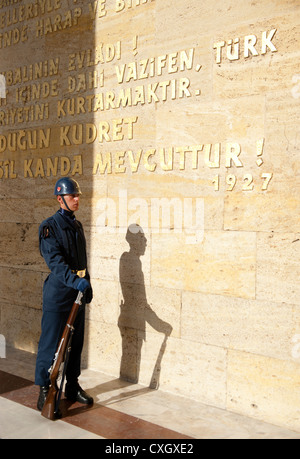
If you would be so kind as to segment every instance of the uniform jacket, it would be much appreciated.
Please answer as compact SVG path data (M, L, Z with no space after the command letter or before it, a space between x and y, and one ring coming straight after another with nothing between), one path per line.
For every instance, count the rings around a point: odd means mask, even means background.
M40 251L50 271L50 273L45 281L43 289L43 310L50 312L61 312L70 310L77 296L77 288L80 278L73 271L87 269L86 242L82 226L79 221L73 221L67 216L58 212L41 223L39 230L39 237ZM85 277L89 280L88 271Z

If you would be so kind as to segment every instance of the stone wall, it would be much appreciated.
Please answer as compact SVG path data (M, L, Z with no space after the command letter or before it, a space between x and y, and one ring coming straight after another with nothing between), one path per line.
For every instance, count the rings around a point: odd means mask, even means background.
M84 361L88 367L198 400L204 403L300 431L299 407L300 369L300 321L299 126L300 75L299 71L300 11L299 0L223 1L175 0L15 0L0 0L0 250L0 331L9 346L36 352L39 337L42 302L42 286L48 270L39 254L37 234L39 223L58 208L52 191L59 176L75 176L84 192L77 217L85 224L94 297L87 313ZM127 228L136 222L143 228L147 243L137 235L130 235L131 251L126 240Z

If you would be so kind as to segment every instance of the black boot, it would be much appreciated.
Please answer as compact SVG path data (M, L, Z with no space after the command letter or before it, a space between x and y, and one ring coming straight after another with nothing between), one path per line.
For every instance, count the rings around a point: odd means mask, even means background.
M45 386L40 386L40 392L37 404L37 409L40 411L42 411L43 407L47 397L49 389L49 386L47 385Z
M42 411L49 391L49 386L47 385L45 386L40 386L40 392L37 404L37 407L39 411ZM59 408L58 410L55 414L55 418L58 419L59 419L63 416Z
M89 395L82 389L77 381L75 382L67 383L65 389L65 395L68 400L76 401L80 403L88 405L92 405L93 403L93 398Z

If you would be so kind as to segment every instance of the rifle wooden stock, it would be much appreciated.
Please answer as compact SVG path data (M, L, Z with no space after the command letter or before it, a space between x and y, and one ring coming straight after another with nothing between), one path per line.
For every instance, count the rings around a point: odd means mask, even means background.
M55 420L58 409L57 404L57 397L59 389L58 390L57 381L61 365L65 360L66 352L68 348L70 338L72 334L73 330L73 325L75 321L81 301L83 295L80 291L73 305L66 324L56 352L52 366L50 370L50 385L48 394L41 413L44 417L51 420Z
M58 389L56 382L53 384L51 383L47 397L41 413L44 417L52 421L56 419L56 404Z

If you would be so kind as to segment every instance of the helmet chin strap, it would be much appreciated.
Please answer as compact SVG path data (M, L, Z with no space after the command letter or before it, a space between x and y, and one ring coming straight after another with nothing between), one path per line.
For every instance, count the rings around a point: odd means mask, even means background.
M65 197L64 199L64 195L61 195L63 201L68 210L72 213L74 212L69 208L69 207L66 202Z

